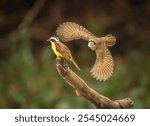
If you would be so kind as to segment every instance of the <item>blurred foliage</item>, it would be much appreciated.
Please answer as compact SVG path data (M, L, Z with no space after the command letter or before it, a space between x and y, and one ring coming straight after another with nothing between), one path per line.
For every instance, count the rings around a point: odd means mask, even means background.
M114 58L115 67L113 76L108 81L104 82L95 81L90 75L89 71L94 63L95 58L95 54L87 47L87 43L82 41L73 43L67 43L71 50L75 59L81 68L79 73L74 67L70 67L94 89L99 92L112 99L120 99L130 96L134 102L134 108L150 108L150 97L149 93L150 83L150 70L149 63L150 65L149 50L150 45L149 42L150 38L149 37L150 30L149 29L149 19L150 5L148 1L134 0L129 2L128 0L116 0L112 2L108 0L82 1L75 0L71 1L67 0L62 1L54 0L47 1L38 16L33 20L32 25L17 29L22 19L28 12L36 2L36 0L25 0L21 1L17 0L10 1L6 0L2 0L0 3L1 8L0 11L0 84L0 108L93 108L95 107L81 97L76 96L74 91L58 74L55 67L55 56L50 48L50 44L46 43L46 39L55 34L56 27L61 23L65 21L74 21L84 25L96 35L101 36L111 33L117 37L117 41L116 45L110 48L111 51Z

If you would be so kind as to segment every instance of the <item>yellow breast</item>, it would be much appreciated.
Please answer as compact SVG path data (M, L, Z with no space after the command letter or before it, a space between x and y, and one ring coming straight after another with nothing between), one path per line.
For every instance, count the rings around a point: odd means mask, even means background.
M63 55L59 52L57 51L55 43L52 43L51 47L52 46L53 53L54 52L57 57L62 57L63 59Z

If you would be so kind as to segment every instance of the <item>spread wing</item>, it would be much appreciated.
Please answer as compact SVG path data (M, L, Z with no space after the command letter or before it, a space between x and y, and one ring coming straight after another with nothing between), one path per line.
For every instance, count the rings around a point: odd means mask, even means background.
M94 35L87 30L87 29L80 25L73 22L65 22L67 23L63 23L60 25L59 26L56 31L56 34L59 38L61 40L64 42L73 41L71 40L80 39L87 40L87 41L94 36Z
M103 46L100 48L95 50L96 52L96 56L97 58L93 67L90 72L92 73L90 74L94 77L92 78L96 78L96 80L103 81L104 81L110 78L113 72L113 66L114 68L113 59L110 52L108 48L104 45L105 46Z

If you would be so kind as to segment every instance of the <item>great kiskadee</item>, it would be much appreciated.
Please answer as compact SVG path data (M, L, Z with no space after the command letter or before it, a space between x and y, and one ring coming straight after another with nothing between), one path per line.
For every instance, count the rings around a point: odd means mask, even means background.
M66 45L61 42L60 41L58 37L50 37L50 39L46 40L51 42L51 45L52 49L56 56L61 58L65 61L66 61L71 64L72 64L79 70L80 70L79 66L77 64L74 60L69 49Z
M92 50L96 52L96 60L94 65L90 72L91 72L91 75L98 80L102 81L102 80L104 81L108 79L112 76L114 64L113 61L113 59L109 50L107 47L108 46L112 46L115 44L116 40L116 39L113 35L109 34L104 37L97 37L87 30L87 29L80 25L76 23L72 22L67 22L60 25L59 26L56 31L56 35L60 38L61 41L66 42L67 42L78 39L82 39L88 41L88 47Z

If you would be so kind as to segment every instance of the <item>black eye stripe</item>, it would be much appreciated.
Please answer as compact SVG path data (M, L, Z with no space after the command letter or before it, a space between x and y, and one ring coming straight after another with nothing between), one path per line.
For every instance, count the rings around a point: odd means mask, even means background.
M57 42L60 41L56 38L52 37L49 39L53 42Z
M95 45L96 45L95 41L91 40L90 42L91 42Z
M56 40L54 39L52 39L50 40L56 42Z

